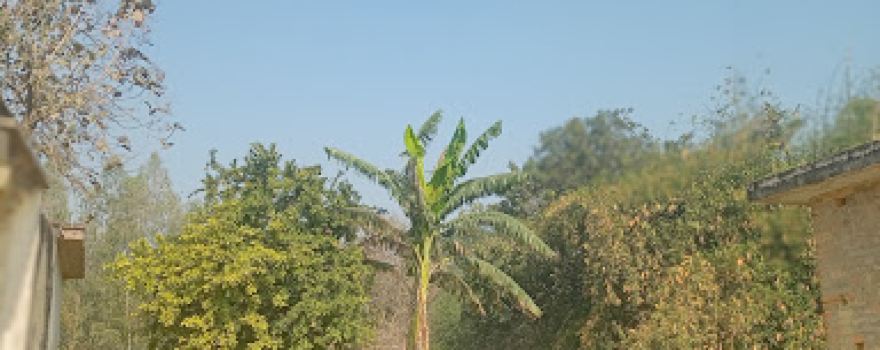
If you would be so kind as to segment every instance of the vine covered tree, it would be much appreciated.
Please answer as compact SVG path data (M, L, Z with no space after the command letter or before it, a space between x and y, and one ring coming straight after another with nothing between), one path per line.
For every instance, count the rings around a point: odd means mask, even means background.
M560 257L548 263L500 251L492 261L516 278L548 314L535 322L516 315L492 317L488 321L473 312L461 312L454 324L456 335L446 340L449 349L554 349L753 348L822 348L823 336L809 227L809 213L800 208L784 208L752 204L747 198L745 188L756 179L778 171L797 160L797 144L791 143L801 123L796 112L764 99L744 102L739 97L719 99L722 106L701 117L704 122L678 140L663 141L660 147L647 148L633 159L645 159L645 163L628 165L615 177L584 185L555 198L533 212L520 214L532 221L537 233ZM573 174L570 167L547 168L558 178ZM560 158L577 159L574 146ZM510 207L521 207L517 201L531 199L524 196L512 199ZM708 135L695 140L693 134Z
M468 283L475 279L481 279L493 284L503 291L516 306L533 317L540 317L542 312L525 290L507 274L475 253L470 247L470 242L485 235L503 235L546 257L552 257L556 255L530 228L512 216L491 210L469 210L455 216L466 205L485 197L502 193L524 178L522 174L514 172L465 180L468 169L488 147L490 141L501 134L502 129L500 121L495 123L468 146L464 121L460 120L451 140L439 158L430 176L426 175L424 162L426 148L435 135L442 116L438 110L416 131L408 125L404 134L406 164L403 171L383 170L348 153L332 148L325 148L326 154L374 181L387 190L403 210L411 223L406 231L390 231L378 239L394 242L407 262L409 270L416 275L416 307L412 331L415 349L429 350L428 298L429 288L433 282L465 299L478 310L484 310L481 300ZM380 215L377 211L366 215Z

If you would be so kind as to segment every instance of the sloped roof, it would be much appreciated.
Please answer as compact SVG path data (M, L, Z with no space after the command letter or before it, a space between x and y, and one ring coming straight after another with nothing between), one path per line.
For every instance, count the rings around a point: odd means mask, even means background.
M750 185L748 191L749 200L765 203L798 204L807 204L814 201L818 198L830 196L841 198L861 187L880 183L880 141L873 141L841 152L824 159L798 167L789 170L760 180Z

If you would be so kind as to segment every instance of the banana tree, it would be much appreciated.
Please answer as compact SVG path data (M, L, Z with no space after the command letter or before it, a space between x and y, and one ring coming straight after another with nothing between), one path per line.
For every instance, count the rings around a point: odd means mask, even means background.
M406 164L402 171L383 170L346 152L331 148L324 148L327 155L375 182L387 190L409 219L409 228L376 238L391 240L399 246L409 269L415 276L416 299L412 334L415 347L421 350L429 350L428 298L429 286L435 284L464 299L482 313L484 309L479 297L470 284L477 279L492 283L524 312L533 317L540 317L541 311L528 294L508 275L470 250L469 243L483 235L503 235L546 257L555 257L556 253L550 248L524 224L515 218L500 212L488 210L459 210L480 199L502 193L524 178L521 173L508 173L465 180L464 176L492 140L501 134L501 122L496 122L468 146L464 121L460 120L451 140L445 148L431 172L425 172L425 149L436 134L442 115L438 110L416 132L410 125L405 129L404 138ZM368 214L378 216L378 211Z

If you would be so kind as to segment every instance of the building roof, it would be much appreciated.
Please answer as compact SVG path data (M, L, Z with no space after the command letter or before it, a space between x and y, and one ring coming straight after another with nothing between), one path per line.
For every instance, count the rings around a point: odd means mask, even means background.
M12 186L44 189L49 188L46 179L37 157L33 154L24 136L19 129L18 124L14 118L0 117L0 193Z
M782 172L758 181L749 186L748 195L750 200L766 203L797 204L808 204L821 197L845 198L848 194L862 187L880 183L880 141L874 141L841 152L827 158Z

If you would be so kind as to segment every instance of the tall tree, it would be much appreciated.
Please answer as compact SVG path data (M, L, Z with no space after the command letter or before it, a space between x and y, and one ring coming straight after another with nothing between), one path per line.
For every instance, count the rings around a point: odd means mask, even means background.
M180 126L167 120L167 107L164 101L164 74L147 55L149 29L148 20L156 8L152 0L116 0L94 1L68 0L0 0L0 96L0 100L19 121L31 138L33 147L56 173L63 174L76 190L92 189L99 179L102 166L117 166L123 159L122 155L133 147L129 133L133 130L147 130L163 142Z
M592 117L571 119L561 126L542 132L533 156L526 163L525 168L534 174L535 180L545 187L558 191L576 188L590 183L598 179L615 179L628 170L639 167L649 160L650 151L656 150L658 143L645 128L630 118L631 109L601 110Z
M139 324L132 314L135 310L136 299L124 289L124 285L112 277L105 267L119 254L125 251L131 242L146 237L152 237L159 233L177 234L183 218L183 208L170 179L157 154L153 154L137 171L131 174L120 168L105 173L101 180L105 185L104 190L92 197L81 210L94 218L89 222L86 246L86 276L84 280L68 281L64 289L64 306L62 312L62 341L60 345L63 349L106 348L144 349L147 345Z
M292 161L283 162L275 148L256 144L241 164L235 161L229 166L221 166L212 158L205 181L204 205L189 215L179 235L156 235L153 240L141 239L133 244L129 253L119 257L112 267L131 292L139 298L138 310L147 327L142 331L150 341L149 348L296 349L349 349L364 341L369 332L366 282L370 272L359 247L341 243L342 238L350 237L357 231L345 209L357 206L358 197L347 183L328 184L317 167L299 167Z
M651 159L660 151L660 142L650 134L648 130L630 118L633 109L599 110L594 116L568 119L563 125L540 132L539 142L533 153L525 163L523 169L530 177L529 181L515 186L507 195L502 205L503 211L520 216L526 216L537 213L555 197L567 191L591 184L617 181L619 177L637 170L650 163Z
M548 257L556 255L530 228L511 216L496 211L476 210L454 215L466 205L487 196L500 194L522 178L522 174L510 173L464 180L468 169L488 146L490 140L501 134L501 122L496 122L468 147L464 121L460 120L452 138L439 158L430 176L426 176L425 159L426 147L434 137L442 117L441 112L435 112L417 131L407 125L404 136L406 166L403 171L383 170L348 153L332 148L324 148L328 156L355 170L387 189L409 218L410 226L408 230L385 237L404 247L402 251L416 277L416 307L413 328L413 340L417 349L428 350L430 345L428 309L429 288L432 282L457 293L482 311L482 303L469 284L470 280L477 278L488 280L511 297L517 306L534 317L540 317L541 311L528 294L508 275L476 254L469 247L473 240L485 235L506 235L534 251Z

